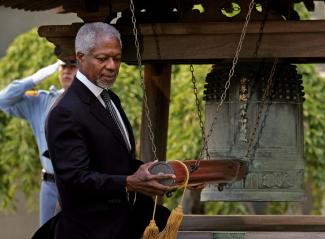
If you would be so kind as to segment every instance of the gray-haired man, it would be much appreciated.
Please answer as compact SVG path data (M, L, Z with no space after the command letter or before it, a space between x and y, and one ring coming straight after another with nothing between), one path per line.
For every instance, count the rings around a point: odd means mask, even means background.
M141 161L135 159L135 145L131 126L124 112L119 99L110 89L114 84L120 68L122 45L119 32L113 27L104 23L89 23L81 27L76 37L75 47L79 70L74 81L62 98L51 111L48 118L47 131L48 146L53 165L61 201L62 211L56 218L55 231L56 238L65 239L77 239L84 238L95 239L140 238L152 215L153 203L151 196L160 195L172 189L159 183L161 179L174 178L174 175L151 175L147 169L154 163L141 164ZM161 230L164 226L170 212L165 208L159 206L156 221Z

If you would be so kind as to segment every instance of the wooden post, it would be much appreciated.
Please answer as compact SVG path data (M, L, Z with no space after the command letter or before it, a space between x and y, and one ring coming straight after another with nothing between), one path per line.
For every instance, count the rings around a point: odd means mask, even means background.
M169 103L170 99L171 66L170 64L149 64L144 66L144 82L148 101L148 105L150 112L150 119L152 123L152 129L154 136L154 141L157 148L157 156L160 161L165 161L166 159L167 138L168 128ZM149 136L148 121L145 112L144 104L143 102L142 113L141 134L140 159L144 162L149 162L154 160L153 153L151 147L151 142Z

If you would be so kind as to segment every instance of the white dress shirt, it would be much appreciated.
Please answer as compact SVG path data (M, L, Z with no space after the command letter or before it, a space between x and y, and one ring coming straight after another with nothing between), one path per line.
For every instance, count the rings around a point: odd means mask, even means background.
M104 89L96 85L92 82L84 75L78 70L76 74L76 78L84 84L96 97L100 102L105 109L106 109L106 105L101 96L101 94ZM128 145L131 150L131 145L130 143L129 136L124 123L120 114L113 101L111 99L111 102L115 111L116 111L118 118L118 119L121 123L121 124L126 136Z

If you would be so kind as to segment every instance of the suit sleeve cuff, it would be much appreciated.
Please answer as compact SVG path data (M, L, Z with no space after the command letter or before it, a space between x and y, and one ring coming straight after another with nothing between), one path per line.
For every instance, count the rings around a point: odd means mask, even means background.
M126 187L126 180L127 176L125 175L117 175L115 179L116 186L117 184L119 188L121 188L125 189Z

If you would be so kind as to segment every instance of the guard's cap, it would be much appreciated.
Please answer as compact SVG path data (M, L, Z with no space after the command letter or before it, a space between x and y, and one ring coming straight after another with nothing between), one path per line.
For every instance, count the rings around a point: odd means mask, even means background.
M58 60L60 65L65 66L77 66L77 64L76 60Z

